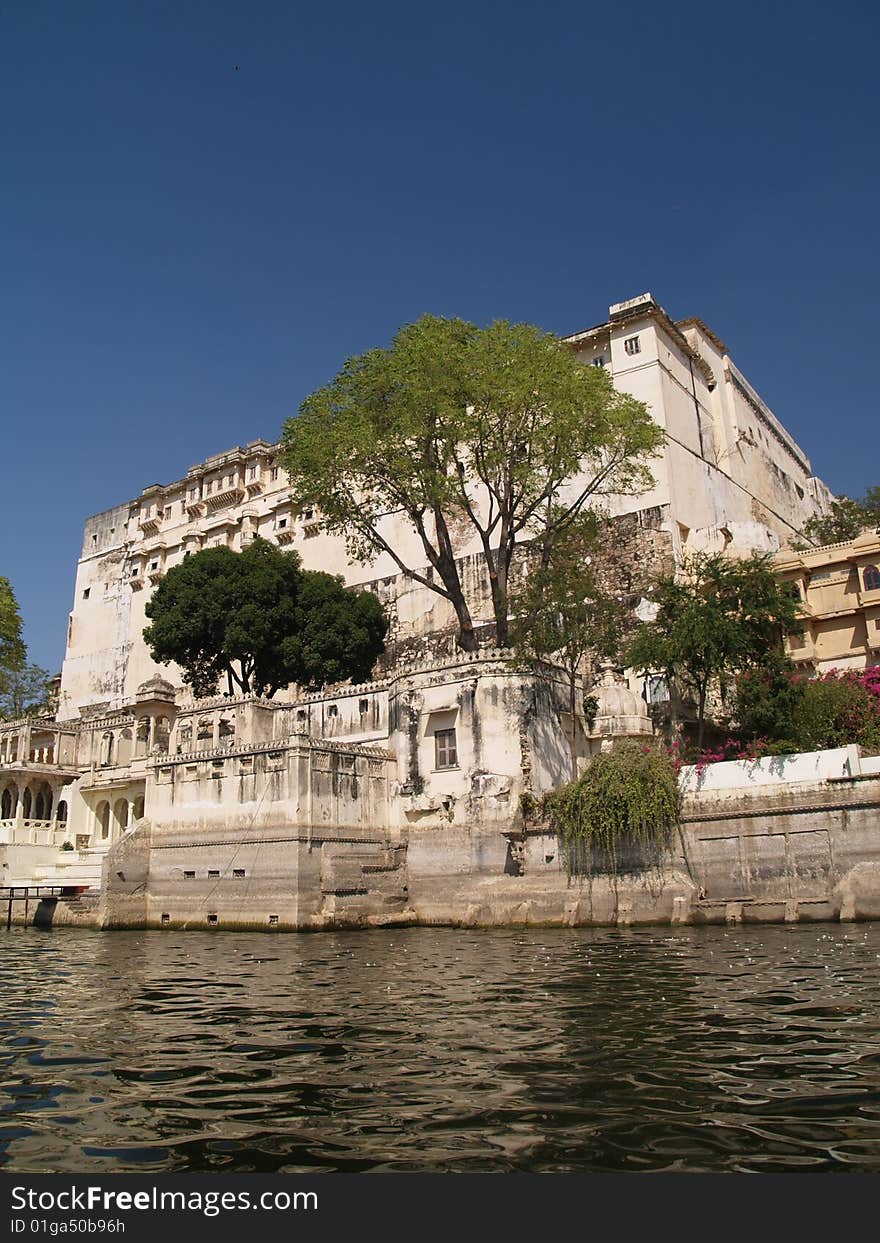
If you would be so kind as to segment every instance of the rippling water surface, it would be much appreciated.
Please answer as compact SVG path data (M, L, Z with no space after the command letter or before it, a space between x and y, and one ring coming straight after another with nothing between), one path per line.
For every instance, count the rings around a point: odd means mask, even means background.
M19 929L0 934L2 962L0 1167L17 1171L519 1171L724 1170L739 1171L880 1170L880 925L678 930L424 930L303 935L46 932Z

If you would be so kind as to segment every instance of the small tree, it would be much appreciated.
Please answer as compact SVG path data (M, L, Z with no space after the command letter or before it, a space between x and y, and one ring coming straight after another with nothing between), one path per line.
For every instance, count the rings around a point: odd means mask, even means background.
M50 710L50 675L48 671L36 665L25 663L21 667L8 672L4 681L4 689L0 696L0 716L9 719L33 715Z
M26 661L26 649L22 636L22 623L17 601L8 578L0 577L0 695L6 696L10 693L11 679L24 668Z
M563 668L566 676L571 718L572 772L577 775L576 727L583 714L583 705L578 704L578 691L584 689L583 677L588 659L615 656L620 646L622 608L620 602L606 594L599 582L594 568L594 555L602 536L607 536L608 528L594 513L581 514L567 526L548 550L536 550L538 563L527 576L523 586L512 598L517 617L511 632L513 647L521 661L538 669L549 661Z
M154 660L163 663L176 662L196 697L215 693L219 678L225 674L228 688L270 696L291 683L314 686L351 677L364 680L381 651L388 624L378 600L369 593L346 592L340 579L327 574L303 571L297 553L283 551L259 538L240 554L223 547L203 550L171 568L160 583L145 610L152 623L143 632Z
M697 700L698 746L703 742L707 694L714 679L723 681L737 671L761 663L771 650L782 651L784 633L794 625L799 607L773 574L769 555L754 554L746 560L732 560L719 555L694 554L685 561L679 573L660 577L653 594L658 610L655 620L640 627L627 649L626 662L646 674L661 670L693 694Z
M846 542L856 538L867 527L876 526L880 521L880 485L868 489L860 500L843 495L833 501L827 514L817 515L809 519L802 530L799 548Z
M643 403L615 389L604 369L581 365L565 342L532 326L500 321L483 330L462 320L426 316L399 331L390 349L375 349L349 360L334 381L310 395L284 427L282 456L296 503L317 503L323 528L344 536L351 557L367 562L384 552L415 581L449 601L456 614L461 648L477 648L471 610L456 563L457 549L475 538L484 555L499 646L507 646L510 573L515 546L538 538L547 549L594 497L609 492L638 494L652 483L645 459L657 451L663 436ZM388 533L387 516L400 513L414 531L416 548L409 554Z
M797 675L790 659L782 652L774 650L768 653L764 660L736 675L734 709L740 735L746 740L767 739L775 742L794 739L797 731L796 723L799 706L803 697L803 675Z

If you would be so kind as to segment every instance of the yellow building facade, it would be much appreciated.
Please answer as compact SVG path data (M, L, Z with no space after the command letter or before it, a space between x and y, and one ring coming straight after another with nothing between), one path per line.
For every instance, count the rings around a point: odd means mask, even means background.
M865 529L855 540L797 552L785 551L775 556L774 565L781 579L791 584L792 593L797 592L802 612L801 624L786 639L787 652L798 665L821 673L834 668L863 668L880 663L880 530Z

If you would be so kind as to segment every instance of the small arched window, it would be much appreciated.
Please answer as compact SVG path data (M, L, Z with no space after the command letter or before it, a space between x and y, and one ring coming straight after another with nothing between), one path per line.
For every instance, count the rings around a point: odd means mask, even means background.
M880 589L880 571L876 565L869 565L864 568L863 575L864 591L871 591Z

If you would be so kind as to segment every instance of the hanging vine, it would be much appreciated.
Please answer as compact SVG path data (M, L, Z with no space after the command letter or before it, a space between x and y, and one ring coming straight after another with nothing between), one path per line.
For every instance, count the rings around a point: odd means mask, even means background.
M679 822L679 796L675 763L663 753L630 745L596 756L579 778L545 795L542 808L551 831L556 833L563 846L568 875L607 871L615 875L622 871L639 871L659 863Z

